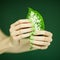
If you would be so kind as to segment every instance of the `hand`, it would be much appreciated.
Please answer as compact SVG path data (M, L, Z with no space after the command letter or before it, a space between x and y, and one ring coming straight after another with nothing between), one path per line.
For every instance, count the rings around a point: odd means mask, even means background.
M10 30L10 34L12 38L12 39L14 42L15 43L18 44L20 40L22 39L30 36L30 32L32 31L31 27L32 27L29 21L27 20L29 19L21 19L23 20L19 20L12 24L11 25ZM18 43L17 43L17 42L18 42Z
M40 31L36 31L36 34L35 32L34 36L31 37L35 40L31 41L33 47L37 48L38 49L47 49L50 44L52 41L52 33L47 31L42 31L44 30Z

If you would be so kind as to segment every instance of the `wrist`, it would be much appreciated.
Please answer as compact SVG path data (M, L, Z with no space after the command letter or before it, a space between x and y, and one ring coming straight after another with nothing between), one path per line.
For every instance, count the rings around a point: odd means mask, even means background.
M12 45L10 41L10 40L9 36L8 38L4 39L2 43L1 42L0 50L0 54L6 53L7 51Z

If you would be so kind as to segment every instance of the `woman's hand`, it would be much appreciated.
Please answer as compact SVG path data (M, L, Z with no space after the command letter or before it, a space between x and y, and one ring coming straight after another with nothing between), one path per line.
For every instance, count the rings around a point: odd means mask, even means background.
M29 23L28 19L21 19L23 20L19 20L12 24L11 25L10 29L10 33L12 40L14 44L20 46L21 45L20 42L22 40L25 38L30 36L30 32L32 31L32 26L30 22ZM36 32L33 37L34 40L32 41L31 42L33 46L34 47L38 49L47 49L50 44L52 41L52 33L47 31L41 30L43 31L36 31ZM23 42L24 42L24 41L23 40Z
M12 24L11 23L10 30L10 34L12 38L13 42L13 43L18 44L19 44L21 39L25 38L30 36L30 32L32 31L31 27L32 27L30 22L26 19L21 19L23 20L19 20Z
M41 30L43 31L36 31L36 32L33 37L32 35L32 38L35 39L31 41L33 47L37 48L38 49L47 49L50 44L52 41L52 33L47 31Z

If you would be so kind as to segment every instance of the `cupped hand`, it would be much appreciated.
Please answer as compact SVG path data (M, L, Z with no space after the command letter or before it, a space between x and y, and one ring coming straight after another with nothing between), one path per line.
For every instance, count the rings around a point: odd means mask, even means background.
M33 37L32 35L32 38L35 39L31 41L33 47L37 48L38 49L47 49L50 44L51 44L52 40L52 33L44 30L40 30L42 31L36 31L36 32Z

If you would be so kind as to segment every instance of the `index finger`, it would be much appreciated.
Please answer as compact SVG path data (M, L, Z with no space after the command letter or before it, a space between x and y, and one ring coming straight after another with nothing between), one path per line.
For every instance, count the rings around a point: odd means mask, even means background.
M16 25L22 24L31 23L27 20L29 19L21 19L12 24L14 26L18 26Z
M40 30L42 31L37 31L33 34L36 35L47 36L48 36L52 37L52 33L44 30Z

